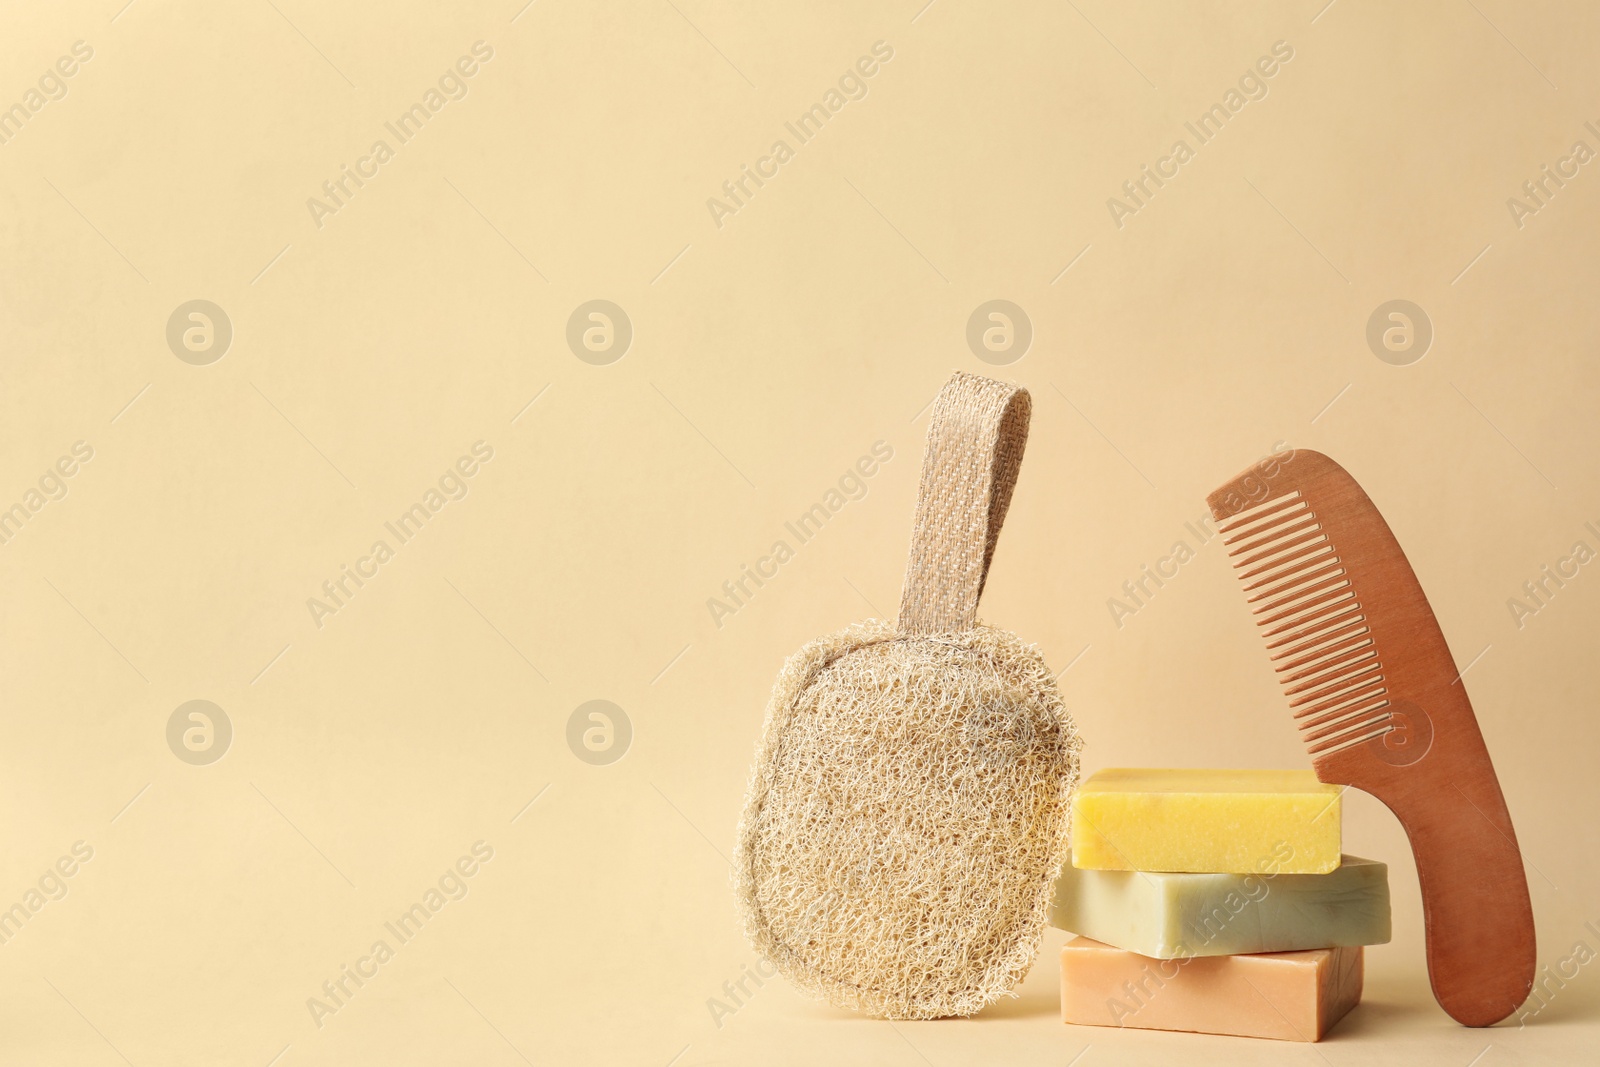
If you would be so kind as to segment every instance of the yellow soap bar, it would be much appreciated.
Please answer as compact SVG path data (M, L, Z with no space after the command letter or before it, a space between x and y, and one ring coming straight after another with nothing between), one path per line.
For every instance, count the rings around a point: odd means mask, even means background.
M1339 867L1341 851L1341 787L1320 782L1311 770L1109 769L1096 773L1080 786L1073 802L1072 863L1076 868L1160 872L1325 874Z

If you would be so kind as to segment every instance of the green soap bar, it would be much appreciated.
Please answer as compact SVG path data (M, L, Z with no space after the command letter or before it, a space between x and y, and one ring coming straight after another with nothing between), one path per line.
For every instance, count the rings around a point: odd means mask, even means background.
M1066 865L1056 885L1051 918L1052 925L1121 949L1160 959L1291 951L1387 943L1391 935L1391 915L1386 864L1346 855L1338 868L1327 874L1222 874L1087 870Z

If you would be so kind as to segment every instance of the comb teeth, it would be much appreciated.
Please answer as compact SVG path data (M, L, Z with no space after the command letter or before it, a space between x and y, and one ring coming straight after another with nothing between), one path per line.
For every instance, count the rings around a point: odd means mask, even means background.
M1385 734L1394 727L1382 661L1358 598L1338 554L1312 508L1297 489L1239 512L1219 527L1255 620L1262 630L1294 718L1311 757L1317 759Z

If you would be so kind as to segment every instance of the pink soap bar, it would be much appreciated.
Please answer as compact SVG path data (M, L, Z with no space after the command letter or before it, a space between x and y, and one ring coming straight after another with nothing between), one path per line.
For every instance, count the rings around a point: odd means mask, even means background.
M1078 936L1063 947L1061 959L1062 1018L1068 1024L1117 1026L1314 1042L1360 1001L1363 981L1363 949L1359 946L1263 954L1157 959L1118 949Z

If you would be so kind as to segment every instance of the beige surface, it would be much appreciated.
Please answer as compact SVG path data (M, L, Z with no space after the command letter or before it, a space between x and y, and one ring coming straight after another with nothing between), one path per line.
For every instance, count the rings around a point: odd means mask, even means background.
M1570 1063L1596 1046L1600 931L1593 636L1600 608L1587 560L1600 541L1594 246L1600 179L1570 146L1598 147L1600 13L1582 4L1215 4L1178 14L1111 4L716 5L711 3L364 5L70 2L12 7L0 43L0 101L19 101L80 39L94 50L0 149L0 502L39 506L0 550L0 706L5 713L0 900L40 906L0 949L4 1062L302 1064L565 1063L1069 1063L1237 1062L1281 1063L1284 1050L1236 1040L1062 1027L1051 933L1020 998L969 1021L899 1025L847 1017L746 976L758 963L737 932L725 863L764 700L782 658L813 636L895 607L914 499L924 406L952 369L985 370L966 342L969 315L995 298L1026 309L1032 346L1006 369L1037 401L1027 459L990 578L984 616L1040 644L1086 739L1085 765L1299 766L1304 758L1218 545L1192 533L1208 491L1282 442L1328 451L1363 482L1406 546L1463 666L1526 849L1544 964L1569 978L1524 1030L1462 1031L1430 1003L1413 866L1395 821L1365 796L1346 798L1346 847L1391 864L1396 938L1369 953L1366 1001L1304 1063ZM1392 366L1367 347L1368 318L1396 298L1425 307L1434 336L1421 362ZM567 348L568 317L591 299L625 307L633 337L620 362L593 366ZM234 336L222 360L193 366L168 349L168 318L195 298L225 308ZM234 731L224 759L193 766L168 749L168 719L191 699L219 705ZM1264 57L1265 89L1180 167L1169 146ZM784 129L864 58L866 91L802 144ZM1106 203L1147 164L1178 171L1118 228ZM777 170L720 226L705 203L745 165ZM319 1026L306 1003L347 966L375 974ZM1546 165L1578 172L1531 214L1506 205ZM384 129L444 78L438 112L403 144ZM332 212L306 206L346 166L372 174ZM1539 605L1507 606L1547 566L1575 574ZM433 890L440 909L403 943L385 929ZM306 604L349 566L373 574L315 613ZM204 724L184 712L175 750L205 754ZM385 528L419 502L432 517L403 541ZM742 978L751 995L730 1015L708 1003ZM829 513L803 542L785 529L817 503ZM892 458L850 478L879 441Z

